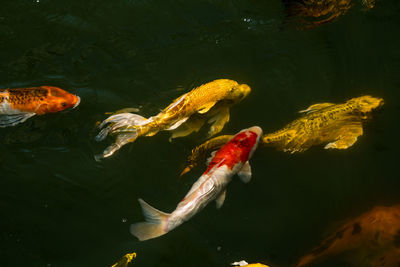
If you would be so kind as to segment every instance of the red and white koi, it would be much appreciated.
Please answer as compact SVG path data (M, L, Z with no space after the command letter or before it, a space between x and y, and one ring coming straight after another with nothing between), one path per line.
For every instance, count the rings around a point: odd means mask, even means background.
M215 199L217 208L221 207L225 199L226 191L227 186L231 180L233 175L237 174L245 182L249 182L251 178L251 169L248 161L251 157L257 146L262 135L262 129L256 126L243 130L237 134L220 149L213 153L208 165L207 169L199 179L195 182L190 190L172 213L168 214L160 211L152 207L140 198L139 200L146 222L132 224L130 230L132 234L142 241L163 235L172 230L195 215L210 202Z
M14 126L25 121L29 118L35 115L41 115L61 111L70 108L74 108L79 105L80 101L79 97L64 90L57 87L47 86L42 86L38 87L5 89L0 89L0 127Z

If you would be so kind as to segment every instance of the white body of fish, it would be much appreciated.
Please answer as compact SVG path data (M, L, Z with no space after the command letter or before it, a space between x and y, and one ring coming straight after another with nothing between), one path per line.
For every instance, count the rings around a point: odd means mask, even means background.
M220 161L199 178L193 185L190 190L172 213L168 214L160 211L152 207L140 198L139 202L142 207L143 213L146 219L146 222L132 224L130 229L132 234L142 241L160 236L172 230L191 218L207 205L211 201L216 200L217 204L217 209L221 207L224 201L226 193L226 188L234 175L238 174L241 179L245 182L250 181L251 175L251 170L248 161L252 155L258 144L262 132L261 128L256 126L251 128L243 130L240 133L247 131L254 131L257 135L256 142L252 146L245 160L238 160L229 165L224 164L224 158L219 157ZM214 158L210 159L212 163ZM232 141L237 135L231 139Z

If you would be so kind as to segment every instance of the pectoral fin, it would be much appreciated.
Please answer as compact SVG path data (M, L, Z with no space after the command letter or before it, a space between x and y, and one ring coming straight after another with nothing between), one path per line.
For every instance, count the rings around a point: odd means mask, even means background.
M187 121L189 117L186 117L176 122L171 126L167 129L165 130L174 130L180 126L182 124Z
M299 113L311 113L324 108L334 105L333 103L322 103L318 104L315 104L308 107L307 109L299 111Z
M212 118L210 118L208 122L212 124L208 133L208 137L210 137L220 132L223 128L225 124L229 121L230 117L229 108L227 107L226 107L218 109L217 115L216 113Z
M251 179L252 174L251 172L251 168L249 162L250 161L246 161L242 168L238 173L239 178L245 183L248 183Z
M198 111L198 113L203 114L207 112L214 106L216 102L211 102L209 103L208 103L202 106Z
M28 112L24 113L14 114L0 115L0 128L5 127L14 126L25 121L29 118L37 114L35 113Z
M363 134L363 130L361 122L357 122L359 123L353 123L349 125L344 126L341 130L341 134L336 141L328 143L324 148L327 149L346 149L351 146L357 141L358 137L362 135Z
M200 130L200 129L204 124L206 119L198 117L194 118L192 117L182 125L176 129L172 131L172 134L169 140L171 141L173 138L182 137L186 136L192 133L192 132L196 132Z
M216 208L219 209L221 208L223 204L226 197L226 190L225 190L217 197L216 202Z

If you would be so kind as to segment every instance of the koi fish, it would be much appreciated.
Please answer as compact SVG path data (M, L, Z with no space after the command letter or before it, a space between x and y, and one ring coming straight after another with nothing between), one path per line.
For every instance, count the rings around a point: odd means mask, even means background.
M147 119L139 115L130 113L122 113L111 116L103 121L99 126L101 130L95 139L98 141L105 139L109 134L117 135L115 143L106 148L102 155L96 155L97 159L108 157L124 145L135 140L140 136L152 136L163 130L173 131L172 138L184 136L200 129L206 120L212 124L209 133L209 137L219 132L229 120L229 109L231 105L240 101L246 97L251 91L250 87L245 84L239 84L235 81L227 79L219 79L200 86L174 100L172 103L158 114Z
M288 17L294 20L296 26L302 25L302 27L306 28L315 27L324 24L333 20L338 17L343 15L353 6L354 2L353 0L323 0L325 1L317 0L283 0L283 5L284 3L286 13ZM367 8L373 8L375 5L375 0L361 0L362 4Z
M172 230L191 218L207 205L207 204L216 198L217 209L221 207L225 199L226 193L226 187L231 180L233 175L238 174L242 181L249 182L251 178L251 170L248 162L256 148L262 133L262 129L256 126L243 130L237 134L226 144L211 157L207 170L203 174L193 185L190 190L172 213L168 214L160 211L152 207L143 200L139 199L146 222L132 224L130 230L132 234L142 241L157 237L163 235Z
M57 112L70 108L74 108L79 105L80 101L79 97L73 94L67 92L59 88L50 86L39 86L41 87L5 89L0 89L0 127L14 126L25 121L29 118L35 115L40 115Z
M250 264L243 260L239 262L234 262L230 264L233 266L254 267L269 267L269 266L258 263Z
M346 149L353 145L363 133L363 123L370 117L370 113L375 109L383 105L383 99L366 95L348 100L345 104L322 103L311 105L306 109L299 112L306 115L288 124L282 129L272 133L263 135L262 144L268 146L275 147L276 149L291 153L302 152L315 145L326 144L324 149ZM203 161L209 151L212 151L221 147L233 136L231 135L223 135L225 136L216 137L193 149L191 154L188 159L187 166L181 174L182 175L198 165L199 162Z
M342 258L355 266L376 267L398 267L400 262L400 205L388 207L379 206L355 218L349 220L321 242L321 244L315 248L308 254L300 258L295 266L300 267L312 265L330 258L335 259Z
M136 258L136 253L132 252L134 253L129 253L125 255L117 262L110 267L128 267L132 260Z

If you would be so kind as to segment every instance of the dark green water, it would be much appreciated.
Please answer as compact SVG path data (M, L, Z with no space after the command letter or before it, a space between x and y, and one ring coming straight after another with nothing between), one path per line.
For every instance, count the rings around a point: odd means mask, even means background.
M90 0L84 1L14 0L1 2L0 11L0 88L54 85L79 95L83 101L78 108L67 112L35 117L15 127L0 129L0 266L109 266L126 253L134 251L139 255L133 266L228 266L230 262L245 259L250 262L274 263L285 266L310 250L335 223L359 214L377 205L390 205L400 203L400 180L398 171L400 92L400 2L396 0L381 0L372 11L365 12L359 4L334 22L309 30L295 30L283 26L284 14L280 0L256 1L243 0L209 1ZM96 133L95 122L105 118L104 112L130 107L140 107L143 116L153 115L166 106L176 97L194 87L217 78L230 78L250 85L253 91L246 100L232 108L231 120L222 132L231 134L253 125L259 125L267 132L276 130L298 117L297 111L319 102L342 102L350 98L366 94L384 98L385 105L365 128L365 133L353 147L344 151L327 151L317 146L302 154L291 155L269 149L259 149L252 159L253 179L248 185L236 179L230 184L224 207L217 211L212 204L189 221L163 237L140 243L129 233L129 224L144 220L137 199L141 197L162 211L171 212L205 168L200 168L178 181L178 176L191 149L203 141L205 131L168 143L168 133L161 133L151 138L142 138L107 160L96 162L93 156L106 147L107 142L97 143L92 139ZM329 261L317 266L334 266Z

